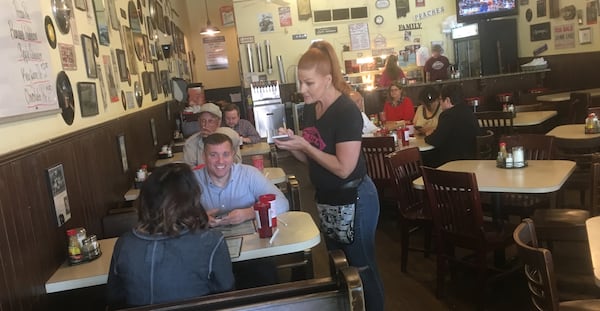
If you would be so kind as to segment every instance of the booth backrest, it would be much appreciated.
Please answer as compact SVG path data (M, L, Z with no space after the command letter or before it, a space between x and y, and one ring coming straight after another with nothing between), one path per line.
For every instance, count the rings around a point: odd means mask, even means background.
M361 311L365 310L363 288L357 268L348 266L344 255L340 252L344 258L340 259L339 254L330 254L330 263L333 270L332 277L319 278L259 287L239 290L205 296L185 301L123 309L129 311L166 310L220 310L224 309L231 310L272 311L280 310L333 311L344 310Z

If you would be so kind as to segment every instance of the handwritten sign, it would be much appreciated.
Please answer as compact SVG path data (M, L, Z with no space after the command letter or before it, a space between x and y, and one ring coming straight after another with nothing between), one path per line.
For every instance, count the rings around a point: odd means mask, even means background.
M51 65L49 51L49 46L45 35L43 23L44 19L40 12L39 1L32 0L20 1L8 1L4 0L4 8L0 13L0 23L5 26L0 31L0 54L4 56L3 69L0 73L0 95L3 99L0 109L0 122L14 121L42 114L58 113L58 103L55 84L56 76Z

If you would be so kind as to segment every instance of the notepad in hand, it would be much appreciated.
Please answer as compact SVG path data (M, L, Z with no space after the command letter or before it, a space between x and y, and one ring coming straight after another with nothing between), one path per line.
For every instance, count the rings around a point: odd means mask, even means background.
M240 256L241 249L243 238L244 237L231 237L225 239L227 244L230 256L230 258L236 258Z

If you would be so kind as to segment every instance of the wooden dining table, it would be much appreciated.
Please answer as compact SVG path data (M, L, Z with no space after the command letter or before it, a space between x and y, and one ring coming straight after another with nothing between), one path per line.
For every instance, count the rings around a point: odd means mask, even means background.
M279 233L273 238L260 238L256 232L241 236L242 240L239 256L230 259L235 262L301 252L307 253L306 260L311 260L310 250L321 242L320 232L311 215L305 212L295 211L290 211L277 216ZM99 285L106 284L113 251L117 238L99 240L102 255L93 261L71 266L66 262L58 268L46 282L45 289L47 293L51 293Z
M541 124L557 115L557 111L553 110L549 110L547 111L537 111L517 112L515 117L513 119L513 126L517 127L532 126L540 125Z
M586 220L586 227L591 258L592 264L593 269L594 279L596 286L600 287L600 216L596 216L590 218Z
M575 161L563 160L529 160L526 167L509 169L496 167L496 160L459 160L446 163L438 168L443 170L475 173L479 190L482 192L488 192L494 194L494 217L496 218L502 214L500 198L500 193L526 193L530 194L555 193L562 187L574 170L576 165ZM424 185L422 177L413 181L414 187L418 189L424 189Z
M593 89L572 90L574 91L563 92L551 94L541 95L536 97L537 102L555 102L568 101L570 98L570 94L574 92L583 93L590 93L592 97L600 96L600 88L591 88Z
M599 140L600 143L600 133L590 134L585 134L585 124L567 124L558 126L546 133L546 135L553 136L558 139L577 140Z

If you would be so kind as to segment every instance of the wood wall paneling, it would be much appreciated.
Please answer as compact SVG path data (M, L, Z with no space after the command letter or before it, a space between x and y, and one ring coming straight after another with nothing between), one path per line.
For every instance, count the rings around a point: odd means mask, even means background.
M166 105L162 104L102 124L57 138L51 141L7 154L0 157L0 230L0 310L46 310L50 300L45 293L45 283L58 266L66 260L66 229L83 226L91 234L103 237L101 220L109 208L120 206L124 193L133 185L134 170L144 163L152 167L156 158L156 153L162 144L169 144L174 129L175 119L167 120ZM46 179L46 169L59 163L63 163L72 217L65 225L58 228ZM120 132L125 134L130 167L129 171L123 173L117 145L117 136ZM159 145L154 147L150 126L150 117L155 119ZM171 105L171 114L176 115L181 111L181 105Z

